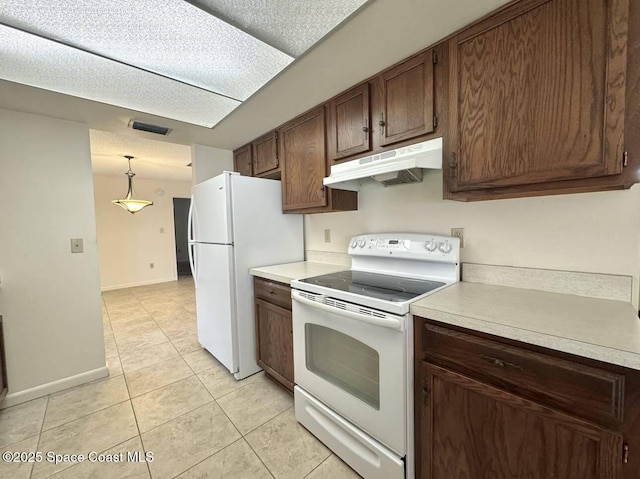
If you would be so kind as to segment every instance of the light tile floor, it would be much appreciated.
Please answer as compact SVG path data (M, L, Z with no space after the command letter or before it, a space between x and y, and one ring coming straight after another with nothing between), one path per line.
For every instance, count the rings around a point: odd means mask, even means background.
M103 317L106 353L110 373L109 377L15 406L0 411L0 452L43 452L43 462L0 463L0 479L136 478L297 479L350 479L360 477L294 420L292 396L261 373L237 382L197 341L193 282L189 278L173 282L106 292L103 296ZM87 454L91 451L104 454L103 458L124 459L120 462L74 462L63 456L58 463L47 460L47 452L63 455ZM145 453L153 455L153 462L144 462Z

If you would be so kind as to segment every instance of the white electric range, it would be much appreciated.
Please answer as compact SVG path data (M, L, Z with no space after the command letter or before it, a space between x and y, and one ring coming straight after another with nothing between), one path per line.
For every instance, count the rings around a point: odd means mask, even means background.
M352 258L352 270L292 281L295 396L295 412L297 420L315 435L355 470L367 479L413 478L413 339L412 320L409 310L411 303L459 281L459 238L422 234L390 233L357 236L351 240L348 252Z

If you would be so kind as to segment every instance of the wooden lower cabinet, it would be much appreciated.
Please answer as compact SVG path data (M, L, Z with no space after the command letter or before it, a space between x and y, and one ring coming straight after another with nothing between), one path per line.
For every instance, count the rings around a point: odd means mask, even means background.
M629 479L638 477L638 463L627 454L640 445L640 372L583 358L575 358L573 373L568 373L573 356L533 346L447 326L421 318L415 318L415 415L416 479ZM596 388L593 392L593 404L608 400L612 408L607 418L598 410L591 412L582 399L586 384L593 375L599 383L608 373L612 379L609 394ZM557 375L551 368L542 375L538 369L548 367L556 359L560 368ZM565 405L561 398L570 396L574 392L575 414L568 401ZM538 385L533 379L539 376ZM473 338L479 341L473 346Z
M256 353L258 365L271 377L287 389L293 392L294 382L292 322L290 291L290 287L280 283L263 280L256 277L254 281L255 303L256 333Z
M420 477L435 479L469 478L480 479L544 478L571 479L583 479L620 478L622 439L621 434L605 430L598 427L446 369L423 362L422 412L421 416L423 443L421 454L422 465Z

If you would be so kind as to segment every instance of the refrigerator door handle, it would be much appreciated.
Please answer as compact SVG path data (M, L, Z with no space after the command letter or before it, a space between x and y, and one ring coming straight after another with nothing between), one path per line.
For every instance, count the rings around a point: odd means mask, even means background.
M197 287L197 281L198 283L197 272L195 266L194 255L195 257L194 250L194 249L196 245L192 243L188 243L188 251L189 261L193 278L194 280L194 285L196 289Z
M192 194L191 196L188 214L188 226L187 224L188 232L188 242L192 242L194 240L193 235L194 237L192 228L193 224L192 218L193 214L194 197Z

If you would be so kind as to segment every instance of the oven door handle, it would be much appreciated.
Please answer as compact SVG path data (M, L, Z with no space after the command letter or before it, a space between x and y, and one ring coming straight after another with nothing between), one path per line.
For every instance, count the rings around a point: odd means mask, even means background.
M310 300L302 296L296 290L292 290L292 298L296 301L309 306L338 315L346 317L370 324L397 330L402 332L404 329L404 322L403 318L394 319L388 318L379 318L333 307L316 301ZM319 298L323 298L326 296L318 295Z

